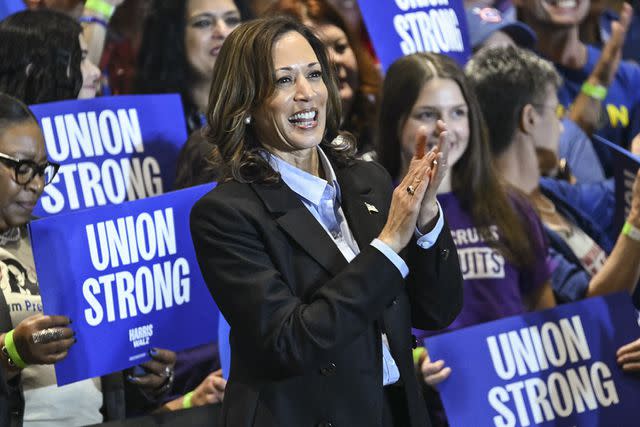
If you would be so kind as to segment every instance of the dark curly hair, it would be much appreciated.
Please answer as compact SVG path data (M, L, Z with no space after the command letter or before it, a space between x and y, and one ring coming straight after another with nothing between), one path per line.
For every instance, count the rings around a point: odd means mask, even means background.
M223 180L235 179L240 182L277 182L280 178L278 173L271 168L254 126L245 124L245 118L267 102L275 91L275 77L273 59L273 48L276 41L287 32L298 32L308 41L316 55L323 71L322 78L328 90L326 130L321 144L326 154L339 164L348 164L353 158L356 143L350 134L344 134L338 139L341 113L341 102L334 70L330 63L324 46L311 29L289 18L276 17L259 19L242 24L232 32L223 45L214 68L207 115L209 141L214 144L213 161Z
M49 10L39 10L35 11L24 11L11 15L0 22L0 91L18 98L27 104L34 104L76 98L82 86L82 74L81 70L82 52L79 40L82 29L79 23L67 15Z
M152 0L145 22L143 34L138 56L138 67L134 85L137 93L180 93L188 126L190 132L199 126L197 115L198 110L189 92L191 81L191 70L186 56L185 39L186 17L188 0ZM233 0L243 21L252 18L250 10L243 0Z

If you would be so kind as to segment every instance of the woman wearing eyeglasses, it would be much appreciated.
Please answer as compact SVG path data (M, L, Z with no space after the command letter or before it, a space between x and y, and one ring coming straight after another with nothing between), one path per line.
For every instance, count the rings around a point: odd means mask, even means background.
M29 237L25 225L30 220L32 212L45 186L54 176L59 166L47 160L43 137L36 120L26 106L16 99L0 93L0 282L2 288L0 294L0 345L0 373L3 378L0 382L0 425L10 425L9 417L15 408L21 408L21 394L15 392L20 382L24 384L41 375L54 376L53 369L41 365L50 365L64 358L75 341L73 330L69 326L69 318L62 316L44 316L34 309L42 306L39 291L35 289L28 293L21 292L11 285L12 271L18 269L27 278L36 276Z

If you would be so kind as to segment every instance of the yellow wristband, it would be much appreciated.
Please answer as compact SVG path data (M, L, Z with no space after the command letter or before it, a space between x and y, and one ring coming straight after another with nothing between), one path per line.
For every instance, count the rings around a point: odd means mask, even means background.
M116 7L113 5L103 0L87 0L84 7L89 10L93 12L97 13L103 16L108 21L113 15L115 11Z
M581 88L581 92L594 99L599 101L603 101L606 97L607 93L607 87L600 85L594 85L589 83L585 81Z
M4 346L6 349L7 354L11 362L17 367L23 370L27 365L22 359L19 354L16 347L14 342L13 337L14 330L10 330L5 336L4 342Z
M419 362L420 357L421 357L423 353L424 355L425 349L424 347L418 347L414 349L413 350L413 357L414 365L417 366Z
M182 408L183 407L185 409L191 408L193 406L192 402L192 398L194 391L191 391L183 396Z

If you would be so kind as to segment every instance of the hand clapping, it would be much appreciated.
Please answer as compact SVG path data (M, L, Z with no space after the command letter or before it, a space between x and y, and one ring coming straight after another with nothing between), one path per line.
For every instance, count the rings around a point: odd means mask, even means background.
M414 156L411 161L406 175L394 191L388 219L379 237L384 242L398 254L408 243L417 227L422 231L428 231L430 224L437 218L438 210L435 197L439 186L448 170L447 160L449 148L449 139L445 123L439 119L437 123L438 144L425 155L426 146L428 137L424 128L420 128L416 135L416 148Z

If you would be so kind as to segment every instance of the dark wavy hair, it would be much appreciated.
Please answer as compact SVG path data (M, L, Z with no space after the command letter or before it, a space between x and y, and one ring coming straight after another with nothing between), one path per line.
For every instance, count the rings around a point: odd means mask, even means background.
M401 167L401 146L400 133L424 85L434 78L450 79L456 82L461 91L469 110L469 142L466 150L450 171L452 175L452 189L464 210L470 213L474 223L487 243L499 250L508 259L519 267L524 267L532 261L533 255L524 223L514 209L509 196L520 199L519 195L508 196L505 185L500 181L494 166L488 138L488 134L476 95L471 89L464 73L454 60L446 56L432 53L416 53L399 59L390 66L385 77L380 107L378 145L381 163L395 179L400 179ZM501 239L497 242L492 237L489 226L497 225Z
M81 68L82 54L79 39L82 29L79 23L67 15L49 10L39 10L35 11L24 11L11 15L0 22L0 91L18 98L27 104L34 104L76 98L82 86L82 75Z
M27 121L32 121L37 123L37 120L31 111L23 102L16 98L0 92L0 136L10 126Z
M359 85L355 90L351 111L342 111L346 116L342 125L342 129L353 133L360 144L373 143L369 139L373 139L371 133L374 127L377 107L376 100L382 85L382 79L372 57L362 44L360 38L355 35L338 11L326 0L277 0L267 11L267 15L282 15L289 16L303 23L308 20L316 24L331 24L341 29L346 35L357 62Z
M186 56L185 39L187 0L152 0L144 26L144 30L138 55L138 66L134 85L137 93L179 93L181 97L186 116L188 121L197 121L194 117L198 112L195 104L190 95L191 70ZM243 0L234 0L243 21L252 18L250 10ZM191 132L197 126L193 123L188 123Z
M290 18L274 17L260 19L248 22L235 29L223 44L214 68L207 115L209 141L214 144L213 161L223 180L235 179L240 182L277 182L281 177L270 165L254 127L245 123L245 118L265 104L275 91L275 73L273 61L273 46L280 37L289 32L298 32L308 41L316 55L323 71L322 78L328 90L326 130L321 145L326 153L338 164L347 164L352 160L355 149L355 140L347 133L338 138L341 113L341 105L335 73L329 61L324 46L311 29Z

